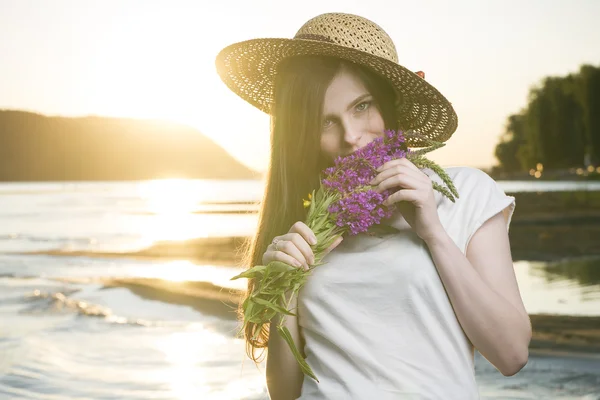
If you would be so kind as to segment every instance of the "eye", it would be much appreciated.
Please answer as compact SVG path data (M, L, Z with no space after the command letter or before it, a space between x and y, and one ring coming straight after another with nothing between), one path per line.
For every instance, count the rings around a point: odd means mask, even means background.
M368 106L372 103L369 101L365 101L360 103L355 107L356 111L364 111L370 107Z
M322 126L323 128L327 128L331 126L332 124L333 126L334 121L330 119L325 119L323 122Z

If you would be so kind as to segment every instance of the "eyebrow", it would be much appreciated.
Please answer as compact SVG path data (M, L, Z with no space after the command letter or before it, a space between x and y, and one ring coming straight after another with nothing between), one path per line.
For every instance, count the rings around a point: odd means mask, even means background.
M360 102L366 98L371 97L371 95L370 93L366 93L359 96L349 104L349 105L346 109L346 111L350 110L353 107ZM324 116L323 119L333 118L336 116L332 114L328 114Z

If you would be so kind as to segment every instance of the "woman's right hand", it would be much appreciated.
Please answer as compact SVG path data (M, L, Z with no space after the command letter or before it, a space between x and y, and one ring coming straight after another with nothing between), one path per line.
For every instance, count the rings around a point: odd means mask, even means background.
M304 222L298 221L293 224L288 233L276 237L272 240L279 239L277 244L270 243L263 255L263 266L274 260L283 262L289 265L304 269L305 271L309 269L309 265L315 263L314 254L310 246L316 244L316 237L313 231ZM325 250L323 256L327 254L340 244L343 238L340 236Z

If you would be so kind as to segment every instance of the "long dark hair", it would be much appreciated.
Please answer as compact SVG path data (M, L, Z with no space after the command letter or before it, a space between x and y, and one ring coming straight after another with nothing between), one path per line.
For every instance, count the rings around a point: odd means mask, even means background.
M318 56L300 56L287 59L278 66L274 95L274 107L271 119L271 155L266 178L266 187L260 206L257 231L252 240L247 242L244 251L242 265L247 268L262 264L262 257L267 247L275 236L286 234L295 221L304 221L306 215L301 200L319 186L319 173L333 162L323 155L320 148L321 114L326 90L336 74L343 67L357 74L375 100L374 105L379 109L387 129L399 129L395 109L395 92L387 80L367 68L338 58ZM268 324L262 326L259 333L257 324L249 323L245 329L246 353L256 364L260 362L264 352L257 357L254 351L268 346L269 330ZM249 279L247 291L238 308L238 317L243 321L242 303L254 290L254 279Z

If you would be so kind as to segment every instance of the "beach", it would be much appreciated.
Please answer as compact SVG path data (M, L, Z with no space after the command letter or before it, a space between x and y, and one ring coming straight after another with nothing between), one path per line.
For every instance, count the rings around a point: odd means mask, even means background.
M233 320L237 318L236 309L242 294L240 290L222 287L206 282L171 282L158 279L124 278L122 279L104 279L96 281L107 287L122 287L130 289L133 293L148 299L188 306L203 313ZM595 355L600 361L600 317L586 316L572 316L545 314L529 314L533 331L530 347L531 354L562 354L569 353L586 356Z
M256 215L249 206L260 192L260 182L218 182L211 192L198 191L203 200L186 198L186 206L159 208L157 204L177 204L184 196L176 191L162 189L154 182L151 198L142 197L146 183L121 183L49 184L9 184L0 186L0 399L181 399L185 398L266 400L265 365L254 366L246 355L236 310L247 280L230 280L244 269L240 265L241 252L256 226ZM531 204L518 193L517 208L510 231L515 273L534 330L527 364L516 376L506 377L475 351L475 373L482 399L597 399L600 394L600 258L589 235L595 230L593 203L586 212L584 198L561 214L530 192ZM569 238L542 239L551 234L548 225L568 232ZM248 212L238 212L242 203Z
M576 258L585 255L600 255L600 243L597 239L600 235L600 192L586 193L549 193L542 195L535 193L510 193L516 197L518 210L513 217L510 229L511 249L514 261L559 261L566 257ZM27 252L28 255L69 256L112 258L122 258L136 260L159 260L170 261L183 260L199 264L206 263L213 265L239 265L243 247L251 238L247 236L229 236L200 238L178 241L157 241L152 246L136 251L112 252L92 252L84 250L44 250ZM208 282L173 282L160 279L126 278L99 278L98 281L107 287L126 287L138 295L151 299L189 306L212 315L235 319L235 309L241 296L241 291L214 285ZM533 353L572 352L579 354L600 354L600 317L544 314L530 314L533 332L530 349ZM599 266L594 275L600 276Z

